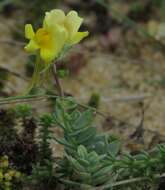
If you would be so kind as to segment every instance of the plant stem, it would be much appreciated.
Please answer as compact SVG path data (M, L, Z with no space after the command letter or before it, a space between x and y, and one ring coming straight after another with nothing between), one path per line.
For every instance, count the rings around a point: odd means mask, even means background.
M138 177L136 178L128 179L126 180L118 181L114 183L111 183L106 185L90 188L93 190L103 190L114 187L126 185L138 182L150 180L149 179L148 177ZM88 184L84 184L77 182L72 181L70 180L60 179L60 181L65 183L68 184L78 186L82 186L82 185L86 186L84 185L88 186ZM161 174L156 174L152 177L154 177L154 179L158 179L163 178L165 177L165 173Z
M60 83L60 81L58 77L57 72L56 64L54 64L53 67L53 74L55 81L58 92L61 97L64 97L64 95L62 87Z
M147 180L150 178L147 177L136 177L138 178L134 178L126 180L116 182L116 183L104 185L99 187L94 188L94 190L103 190L107 188L119 186L126 185L127 184L134 183ZM164 178L165 177L165 173L161 174L156 174L153 176L155 179Z

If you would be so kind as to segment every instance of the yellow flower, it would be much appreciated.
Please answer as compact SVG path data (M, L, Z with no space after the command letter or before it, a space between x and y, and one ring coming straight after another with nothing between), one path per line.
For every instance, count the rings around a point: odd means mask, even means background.
M5 183L4 181L5 189L6 190L11 190L12 183L8 181L6 181Z
M80 17L78 15L76 11L70 11L65 17L65 13L61 10L57 9L54 9L53 11L47 12L44 21L44 26L49 27L54 27L57 25L58 25L63 28L67 31L67 35L66 44L68 45L72 45L80 42L84 37L88 36L89 33L87 32L78 32L81 25L83 21L84 20Z
M14 177L16 178L20 178L21 177L21 173L17 171L14 173Z
M6 156L5 156L1 158L0 161L0 167L5 168L7 168L9 165L8 157Z
M34 33L32 26L33 25L27 24L25 27L25 35L27 39L31 39L30 40L29 44L25 47L26 50L30 52L35 52L36 50L40 50L40 57L46 62L50 62L56 58L60 52L64 45L66 37L66 31L61 28L57 26L54 28L47 28L45 27L38 29L36 33Z
M54 9L53 11L47 12L44 19L42 28L39 28L35 33L31 24L29 24L25 25L25 37L30 40L30 41L25 48L28 52L34 52L38 50L40 51L40 56L44 61L49 63L59 56L60 53L63 49L65 45L69 45L70 46L75 44L79 42L85 37L88 35L88 32L78 32L79 29L83 21L83 19L78 16L77 12L73 11L70 11L66 16L63 11L58 9Z
M10 170L9 169L8 174L10 177L14 177L14 176L16 172L15 170Z
M4 177L6 181L11 181L12 179L12 175L11 177L10 173L6 173L5 172Z

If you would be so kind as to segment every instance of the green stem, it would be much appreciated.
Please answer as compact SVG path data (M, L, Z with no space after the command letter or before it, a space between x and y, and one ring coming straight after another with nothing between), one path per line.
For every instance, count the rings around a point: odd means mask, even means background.
M148 177L139 177L130 179L127 180L119 181L115 183L105 185L97 188L97 187L93 189L96 190L103 190L111 187L115 187L124 185L133 183L143 181L145 181L149 179ZM163 178L165 177L165 173L161 174L156 174L153 176L155 180L156 179Z
M24 94L27 95L25 94L29 94L29 93L34 87L35 86L37 85L40 80L40 73L42 69L41 67L42 67L40 56L41 55L37 54L36 57L35 65L33 74L32 79L30 82L30 83Z

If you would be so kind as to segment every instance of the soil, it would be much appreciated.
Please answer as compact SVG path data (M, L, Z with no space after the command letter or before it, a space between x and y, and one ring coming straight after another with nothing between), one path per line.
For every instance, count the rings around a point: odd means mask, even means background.
M133 151L137 151L143 148L147 149L152 147L159 142L163 142L165 134L164 124L165 122L165 94L165 65L164 52L157 48L156 44L147 44L139 38L131 31L127 31L125 37L120 27L116 27L105 34L105 33L94 34L72 50L70 55L65 59L72 74L62 81L63 87L67 93L72 95L76 98L78 102L87 103L93 93L98 93L100 97L99 111L104 113L105 117L97 116L95 123L99 130L109 132L120 137L123 140L127 139L126 147ZM0 20L0 66L25 77L26 72L25 67L28 55L24 51L23 44L13 38L12 34L14 30L20 30L16 28L16 18L5 18L1 15ZM4 86L2 94L8 95L20 95L26 88L28 82L22 78L14 76L11 74ZM43 104L39 103L33 104L34 108L39 109L41 112L49 109L48 104L43 101ZM131 42L131 38L136 38L135 42Z

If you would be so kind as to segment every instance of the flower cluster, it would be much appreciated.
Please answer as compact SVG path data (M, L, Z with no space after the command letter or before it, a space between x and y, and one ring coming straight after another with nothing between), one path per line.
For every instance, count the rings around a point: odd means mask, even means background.
M84 20L80 17L79 17L76 11L70 11L66 16L63 11L58 9L55 9L49 12L48 13L47 11L43 22L43 26L36 31L36 33L35 33L31 24L26 24L25 27L25 37L30 40L28 44L26 45L25 49L29 52L35 52L38 50L40 51L40 55L41 59L45 61L47 63L49 63L59 56L59 55L65 46L71 46L78 43L85 37L88 35L88 32L79 32L79 29L83 21Z
M8 158L9 157L5 156L1 158L0 159L0 189L9 190L11 190L12 189L13 181L20 178L21 177L21 173L13 169L10 169L9 164Z

